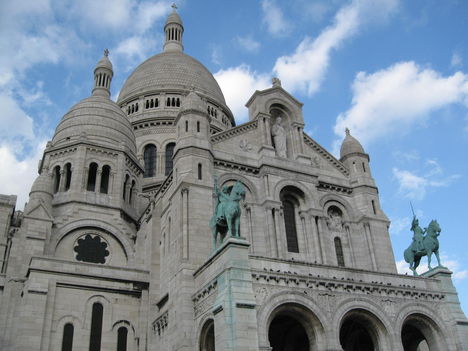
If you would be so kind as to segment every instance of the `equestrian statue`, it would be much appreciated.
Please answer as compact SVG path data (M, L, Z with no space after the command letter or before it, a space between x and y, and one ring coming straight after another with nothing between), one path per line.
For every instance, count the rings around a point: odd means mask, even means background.
M437 238L440 234L441 228L436 220L431 220L428 227L423 230L419 225L419 222L413 212L413 218L411 227L411 231L413 231L413 240L411 244L404 252L404 259L410 265L409 268L413 271L413 275L417 276L416 268L418 267L421 259L424 255L428 257L428 269L431 270L431 259L433 252L436 256L439 267L443 267L440 262L439 251L439 242Z
M239 229L240 225L241 209L239 204L240 200L244 200L246 192L242 183L238 181L231 187L224 185L220 191L217 184L217 180L215 177L214 190L214 194L216 197L216 203L213 215L210 221L210 226L212 233L214 246L215 250L223 241L227 233L229 237L240 237L240 233ZM218 235L220 239L218 243Z

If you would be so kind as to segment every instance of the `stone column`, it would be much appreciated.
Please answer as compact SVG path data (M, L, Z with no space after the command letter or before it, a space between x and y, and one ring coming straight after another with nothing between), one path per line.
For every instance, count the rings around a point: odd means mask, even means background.
M189 259L189 220L188 216L189 204L189 189L184 187L181 191L182 213L182 259Z
M317 225L318 230L320 243L321 253L321 259L322 263L326 264L330 264L329 259L330 259L326 252L327 252L326 241L322 239L328 234L328 230L326 230L325 217L322 216L318 216L318 227Z
M59 183L58 192L63 192L65 188L65 178L66 174L65 169L61 168L59 172L60 174L60 179Z
M370 225L367 221L363 225L365 233L366 240L370 257L373 270L377 270L377 267L374 248L371 231L370 229Z
M305 252L310 258L310 254L312 253L311 249L310 240L307 233L308 225L305 224L308 223L308 214L304 211L299 211L300 220L301 220L302 231L303 241L305 248ZM301 252L300 248L299 251Z
M275 207L277 208L273 208L274 213L276 237L277 237L278 255L279 258L286 258L287 246L287 244L285 234L285 224L283 218L283 214L282 207Z
M351 266L352 267L356 268L353 245L352 244L350 231L350 227L349 223L344 223L343 227L346 234L347 239L349 247L350 252L349 255Z
M98 169L96 175L95 187L95 191L96 193L100 193L101 182L102 178L102 168L100 169Z
M319 236L317 224L315 220L315 216L309 215L309 219L311 231L312 241L314 247L310 250L315 254L315 259L314 259L317 263L321 264L323 263L322 252L321 244Z
M250 247L249 251L250 253L254 253L254 245L253 236L252 217L252 207L248 205L245 206L245 207L247 223L247 228L248 232L246 236L248 239L250 243Z

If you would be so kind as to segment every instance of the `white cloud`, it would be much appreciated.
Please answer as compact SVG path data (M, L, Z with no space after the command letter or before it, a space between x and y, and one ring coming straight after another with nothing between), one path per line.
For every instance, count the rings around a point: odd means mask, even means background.
M141 36L132 36L120 42L116 48L112 49L111 54L115 65L124 64L126 71L132 68L139 62L150 55L153 51L156 45L156 40L152 38L148 38Z
M405 260L401 260L396 262L397 272L400 274L413 275L413 273L411 269L410 270L409 265ZM420 264L416 269L417 273L420 274L425 273L423 272L427 271L427 266L424 266Z
M364 144L368 143L378 138L398 133L408 132L411 126L428 118L433 111L454 103L462 103L468 106L468 76L461 72L457 72L450 76L445 77L431 69L421 67L413 62L401 62L371 74L361 72L357 74L352 86L353 95L352 104L349 110L338 115L334 128L335 134L341 138L343 131L346 127L350 128L353 134Z
M403 232L407 232L410 230L411 218L409 217L402 217L404 218L400 218L392 219L391 221L390 230L391 234L396 235L397 235Z
M136 0L102 0L98 1L92 0L71 1L69 12L81 21L83 26L95 29L114 30L118 29L131 34L141 34L148 30L158 20L162 18L169 13L171 9L169 1L159 1L155 2L149 1L140 2Z
M457 53L453 53L451 60L451 66L454 68L458 68L462 66L463 65L463 61L461 55Z
M322 31L318 37L313 40L307 37L300 43L295 52L291 55L278 58L275 65L274 70L275 74L282 80L284 88L290 91L299 91L309 95L314 94L319 88L323 80L329 65L330 57L332 51L340 47L345 40L355 35L362 25L372 22L385 19L396 10L398 4L398 0L391 0L381 1L377 4L370 0L364 0L360 1L356 0L350 4L341 8L335 16L333 24Z
M252 38L251 36L237 36L235 40L240 47L246 51L254 53L258 51L260 47L260 43Z
M261 5L263 13L263 22L266 26L269 33L275 36L283 36L287 34L291 29L291 25L284 17L283 13L273 0L263 0Z
M424 198L429 188L446 187L452 184L457 179L461 177L458 175L444 176L442 168L436 160L426 160L426 169L422 170L424 175L418 175L414 172L406 170L401 170L397 168L392 168L393 175L399 184L399 194L403 195L406 198L420 200Z
M0 173L0 194L14 194L18 196L17 203L17 209L23 209L24 204L28 199L31 186L38 174L38 163L42 156L43 150L45 147L46 142L39 142L31 157L22 160L18 160L12 147L6 144L0 145L0 163L2 166L2 170Z
M250 70L249 66L245 65L240 65L240 66L218 71L214 75L224 94L227 104L231 109L238 122L245 122L248 118L247 110L244 105L256 90L262 90L267 88L271 85L270 80L270 76L266 74L261 74Z
M440 255L441 260L441 264L446 267L453 272L452 278L457 282L464 279L468 278L468 270L463 270L459 268L462 266L456 259L451 259L445 255ZM397 269L398 273L403 274L413 275L413 272L409 268L409 264L405 260L401 260L396 262ZM427 260L427 256L425 256L418 266L416 270L419 275L428 271ZM434 269L437 265L437 259L433 253L431 260L431 265Z
M34 137L33 128L33 119L25 113L18 105L16 101L10 96L0 92L0 106L2 106L2 113L0 113L0 138L3 140L11 140L18 137L30 139Z

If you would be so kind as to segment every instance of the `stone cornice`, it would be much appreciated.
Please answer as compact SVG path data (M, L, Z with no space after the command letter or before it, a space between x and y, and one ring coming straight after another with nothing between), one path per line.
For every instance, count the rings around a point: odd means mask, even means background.
M307 134L303 133L304 143L311 147L318 153L327 160L344 175L349 176L349 172L347 168L338 160L332 155L317 143L309 136Z
M211 136L211 141L214 145L215 144L220 142L242 134L250 130L253 130L257 128L258 124L257 120L253 120L255 121L248 122L244 124L234 127Z

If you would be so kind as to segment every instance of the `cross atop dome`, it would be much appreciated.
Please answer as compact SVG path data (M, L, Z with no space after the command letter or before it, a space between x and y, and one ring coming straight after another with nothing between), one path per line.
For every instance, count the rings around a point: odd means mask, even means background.
M174 12L176 11L178 7L177 6L174 2L171 6L172 7Z
M104 56L107 57L108 57L109 53L109 50L106 48L104 51Z

